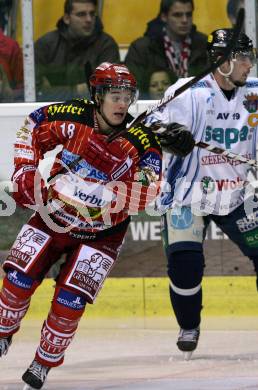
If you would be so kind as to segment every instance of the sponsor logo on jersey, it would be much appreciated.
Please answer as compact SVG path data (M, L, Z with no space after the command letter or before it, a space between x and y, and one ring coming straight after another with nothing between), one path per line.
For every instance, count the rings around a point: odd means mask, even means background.
M33 150L29 149L24 149L19 147L15 147L14 152L14 157L17 158L24 158L28 160L34 160L34 154Z
M256 113L249 115L248 120L248 122L249 126L254 127L256 127L258 124L258 113Z
M112 180L116 180L120 177L126 172L129 170L132 165L132 160L128 157L126 161L114 172L111 175Z
M128 130L128 132L136 137L140 142L144 149L144 150L148 149L151 145L149 137L147 133L142 130L142 128L132 128Z
M31 113L30 116L35 123L39 123L43 121L46 117L46 115L44 111L44 108L42 107L38 109Z
M256 127L258 124L258 113L256 113L258 109L258 95L251 93L253 94L245 95L246 100L243 102L244 106L246 109L250 114L248 118L248 122L249 126L254 127Z
M201 159L201 163L203 166L210 165L227 164L234 166L241 164L241 162L239 161L235 161L231 159L228 159L226 156L213 154L212 155L204 156ZM253 158L251 154L246 154L242 156L249 159Z
M258 95L251 93L253 94L245 95L246 100L243 101L243 104L246 109L249 113L253 113L257 111L258 109Z
M108 255L101 252L96 252L95 250L85 246L82 246L78 257L75 263L73 268L67 278L66 284L74 288L83 292L90 297L91 300L93 301L100 287L104 281L112 266L115 260Z
M258 229L254 229L256 230L244 234L244 238L246 243L249 247L258 247Z
M183 207L179 209L175 209L175 214L173 211L171 214L171 226L175 228L176 229L182 230L187 229L193 224L193 216L190 208L188 207Z
M202 191L204 194L208 194L214 191L215 189L215 185L214 181L211 177L207 176L204 176L201 180L200 184Z
M50 105L48 108L48 115L53 116L58 113L63 113L61 114L69 113L73 115L81 115L85 110L85 108L76 106L77 105L72 104L68 105L62 104L53 104L55 105Z
M249 216L240 219L236 221L236 223L240 232L247 232L252 230L258 226L258 211L247 215Z
M221 144L224 144L226 149L230 149L231 148L233 144L235 144L239 142L247 141L250 137L252 132L250 131L249 130L248 126L243 126L240 130L236 128L226 128L226 129L218 127L219 128L212 128L211 126L207 126L205 133L205 142L209 143L211 141L215 141Z
M214 192L215 190L220 191L233 190L238 189L242 189L248 182L238 177L234 180L225 179L215 180L209 176L205 176L201 179L200 184L203 194L208 194Z
M57 297L57 302L62 305L76 310L81 310L85 307L86 301L85 297L81 296L79 296L76 294L70 292L63 289L61 289Z
M75 186L74 192L73 196L77 197L82 201L92 206L101 207L105 206L107 203L108 202L103 199L102 199L94 194L90 194L92 195L86 193L81 189L77 186Z
M8 272L7 275L8 280L13 284L23 289L30 289L33 283L33 281L30 277L15 270L11 271L13 272Z
M81 221L77 218L70 214L61 210L56 210L52 208L54 214L56 218L67 224L71 224L75 227L79 228L83 230L91 228L97 228L101 229L104 225L103 222L95 221L91 221L91 223ZM52 200L51 205L55 206L56 203ZM58 203L56 207L60 207Z
M152 168L155 172L157 174L159 174L161 170L161 159L159 155L155 153L151 152L148 152L144 157L143 161L142 162L141 167L148 167Z
M50 239L49 235L29 225L25 224L22 228L17 237L5 262L7 264L14 264L16 268L20 269L22 271L27 271L27 270L37 258L41 252L47 244Z
M258 87L258 81L247 81L246 86L247 88L251 88Z
M135 127L137 128L130 128L127 132L137 138L144 150L148 149L151 145L150 135L140 127ZM159 146L160 144L160 142L157 136L155 136L155 139L158 144Z
M25 172L32 171L36 172L36 167L33 165L24 165L26 166L22 166L22 168L21 168L14 174L12 179L14 183L17 179L18 179L20 175L21 175Z
M31 128L31 124L28 119L25 119L25 122L23 126L17 131L16 136L16 142L19 143L26 145L30 142L31 138L31 132L32 132Z
M210 86L208 82L206 81L200 81L196 83L192 86L191 85L191 89L202 88L209 88Z
M101 171L95 168L86 161L87 160L81 159L76 166L72 168L73 172L77 173L80 177L84 178L88 177L89 178L93 178L98 180L102 180L106 181L108 179L108 175ZM68 166L80 156L77 155L72 153L66 149L62 150L62 155L61 160Z
M48 361L53 362L58 361L63 357L64 353L63 350L61 353L57 354L56 355L57 349L57 347L56 346L52 347L54 349L55 353L55 354L48 353L44 351L41 347L40 345L37 350L38 355L42 358L47 360Z

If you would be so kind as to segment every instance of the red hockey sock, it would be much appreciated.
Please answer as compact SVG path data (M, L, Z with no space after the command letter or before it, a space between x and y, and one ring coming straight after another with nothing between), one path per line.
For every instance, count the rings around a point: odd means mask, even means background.
M39 284L38 282L34 281L26 275L14 270L10 270L5 277L3 281L3 285L2 289L0 293L0 337L7 337L15 333L19 330L20 324L28 309L30 304L30 298L33 293L35 289Z
M77 293L68 290L57 286L50 312L47 319L44 323L41 332L41 337L40 344L36 352L35 359L40 363L46 366L53 367L61 365L63 363L65 351L70 344L75 334L80 319L84 311L86 303L86 299Z

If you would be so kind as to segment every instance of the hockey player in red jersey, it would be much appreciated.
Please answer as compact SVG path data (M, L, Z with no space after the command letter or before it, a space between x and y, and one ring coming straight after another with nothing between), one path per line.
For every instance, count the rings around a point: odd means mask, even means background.
M112 142L108 143L107 138L110 133L123 129L133 119L128 113L129 106L135 101L137 92L135 79L124 65L104 63L97 67L90 79L92 102L84 100L74 100L63 103L52 104L36 110L26 118L24 126L18 131L15 145L14 198L21 207L37 205L38 209L19 233L3 265L6 274L0 296L0 356L5 355L10 347L13 336L19 329L21 322L29 307L31 296L42 281L52 265L65 253L66 259L56 280L55 290L49 314L42 326L40 342L33 361L22 377L26 388L40 389L43 385L50 369L63 363L65 351L71 342L87 304L93 303L105 280L116 260L128 226L131 214L139 210L144 210L147 204L153 200L157 193L160 179L162 154L158 136L142 124L130 129ZM57 155L51 171L50 185L47 189L37 170L39 162L47 151L54 149L59 144L63 148ZM194 140L187 130L174 134L169 141L174 152L184 156L193 150Z

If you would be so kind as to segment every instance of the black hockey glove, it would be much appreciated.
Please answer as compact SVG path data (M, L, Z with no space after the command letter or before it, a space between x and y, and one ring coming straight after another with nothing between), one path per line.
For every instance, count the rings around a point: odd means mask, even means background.
M158 136L163 150L166 152L177 155L181 157L184 157L191 153L195 145L195 141L191 132L187 130L186 126L176 123L171 123L165 128L164 132L158 133Z

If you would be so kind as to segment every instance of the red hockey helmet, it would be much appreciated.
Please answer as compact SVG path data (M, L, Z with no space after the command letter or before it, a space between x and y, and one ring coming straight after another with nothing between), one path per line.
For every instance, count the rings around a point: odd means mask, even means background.
M115 64L104 62L97 67L94 72L90 77L89 81L91 88L91 96L94 101L96 93L102 95L107 91L111 89L119 89L128 90L132 92L132 102L136 99L137 89L136 81L133 75L125 65L119 64Z

